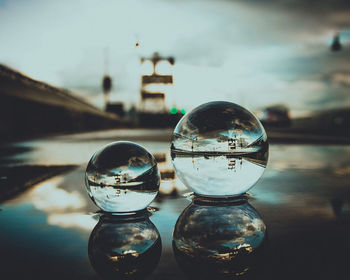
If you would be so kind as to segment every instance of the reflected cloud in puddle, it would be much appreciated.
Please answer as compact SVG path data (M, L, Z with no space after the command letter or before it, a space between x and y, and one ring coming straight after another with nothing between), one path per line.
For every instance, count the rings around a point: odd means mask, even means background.
M90 231L96 224L96 222L92 215L88 215L83 211L86 210L87 202L85 197L77 191L73 191L69 192L61 188L60 187L64 181L64 177L55 177L39 184L26 193L13 200L8 201L6 205L30 204L35 208L47 214L47 222L49 225L53 225L65 228L76 228Z
M51 180L38 184L36 188L32 190L26 198L28 200L38 209L49 213L50 212L56 211L64 212L68 210L74 210L81 209L86 206L86 202L82 195L76 191L69 192L65 190L57 187L63 182L63 177L58 177Z
M6 204L11 205L22 203L29 203L33 204L36 209L48 212L56 211L63 212L70 210L75 210L84 208L86 205L86 199L77 191L73 191L69 192L58 187L62 184L64 177L58 176L40 183L30 190L22 195L10 201L6 202Z
M75 213L67 214L69 213L65 214L50 214L48 217L48 221L47 219L48 224L53 225L59 226L63 228L79 228L83 230L90 230L96 225L96 221L91 215L87 215L83 213Z

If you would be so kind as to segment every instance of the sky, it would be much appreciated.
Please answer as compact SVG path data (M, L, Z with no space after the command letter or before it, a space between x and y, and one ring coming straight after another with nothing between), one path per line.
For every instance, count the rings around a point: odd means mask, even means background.
M0 62L32 77L70 90L102 108L103 100L101 85L102 76L107 73L113 78L111 100L139 104L140 76L151 71L150 64L140 64L140 56L150 57L156 50L163 56L175 56L175 63L173 67L165 62L157 68L160 73L173 73L174 85L163 89L167 92L167 106L175 105L188 110L208 101L225 100L237 103L251 110L255 110L273 104L283 104L289 107L294 116L304 115L310 112L350 106L349 88L350 82L350 2L343 0L324 1L282 0L236 0L127 0L66 0L58 1L36 0L0 0ZM343 51L331 52L329 47L335 32L340 32Z

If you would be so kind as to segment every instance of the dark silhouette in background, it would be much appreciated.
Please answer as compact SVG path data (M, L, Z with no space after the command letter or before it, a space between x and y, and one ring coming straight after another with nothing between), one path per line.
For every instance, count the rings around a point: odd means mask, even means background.
M110 76L109 75L105 75L103 78L102 85L103 91L105 98L105 102L108 103L109 99L109 94L112 88L112 80Z
M337 32L334 36L333 41L331 45L331 50L334 52L342 50L342 46L340 40L340 34L338 33Z
M120 126L122 121L115 115L107 113L102 111L66 90L52 86L43 82L37 81L3 65L0 65L0 133L1 135L0 142L16 139L30 138L51 133L61 133L74 132L103 129Z

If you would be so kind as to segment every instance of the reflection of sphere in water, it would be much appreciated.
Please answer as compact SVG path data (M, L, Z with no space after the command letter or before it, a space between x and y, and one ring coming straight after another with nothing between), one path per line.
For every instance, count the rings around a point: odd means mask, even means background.
M146 149L139 145L131 142L121 141L109 144L98 151L93 155L88 164L85 175L87 191L94 203L104 211L109 212L129 212L141 210L148 206L156 196L159 189L160 180L160 176L155 159Z
M249 190L261 176L266 166L268 157L268 145L265 130L257 118L247 110L236 104L228 102L209 102L196 108L182 118L175 128L171 148L172 160L176 173L185 185L197 194L204 196L218 197L223 196L234 196L242 194Z
M201 201L197 199L184 210L178 219L173 234L173 248L176 258L180 266L189 274L193 277L214 279L221 278L231 279L236 276L241 276L256 265L259 258L265 241L266 227L262 219L253 207L244 200L228 203L215 203L212 201Z
M153 271L159 262L162 248L160 235L157 229L148 217L102 216L90 236L88 250L90 262L97 273L104 278L117 280L120 279L126 280L131 279L143 279Z

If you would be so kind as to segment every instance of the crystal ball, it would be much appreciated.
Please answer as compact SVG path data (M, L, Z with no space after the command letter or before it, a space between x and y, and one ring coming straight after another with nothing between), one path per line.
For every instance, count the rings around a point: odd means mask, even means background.
M186 114L179 122L175 128L172 139L171 150L172 163L179 178L194 194L211 197L227 197L240 195L248 191L258 180L262 175L267 164L268 156L268 147L267 136L261 123L253 114L246 109L234 103L221 101L204 103Z
M90 197L97 206L103 211L116 213L121 212L131 212L141 210L145 208L151 203L158 193L160 181L160 176L156 161L153 156L143 147L135 143L124 141L117 141L109 144L99 150L93 155L88 164L85 175L85 179L87 191Z
M90 235L88 246L88 253L90 262L95 271L104 279L126 280L143 279L155 269L160 259L162 247L160 234L155 226L148 217L136 217L120 215L117 216L111 215L101 216L99 222Z
M193 201L181 214L176 223L173 234L173 249L176 260L181 268L188 274L196 279L234 279L247 273L257 267L257 266L264 256L266 246L266 226L258 212L245 200L224 203L212 201Z

